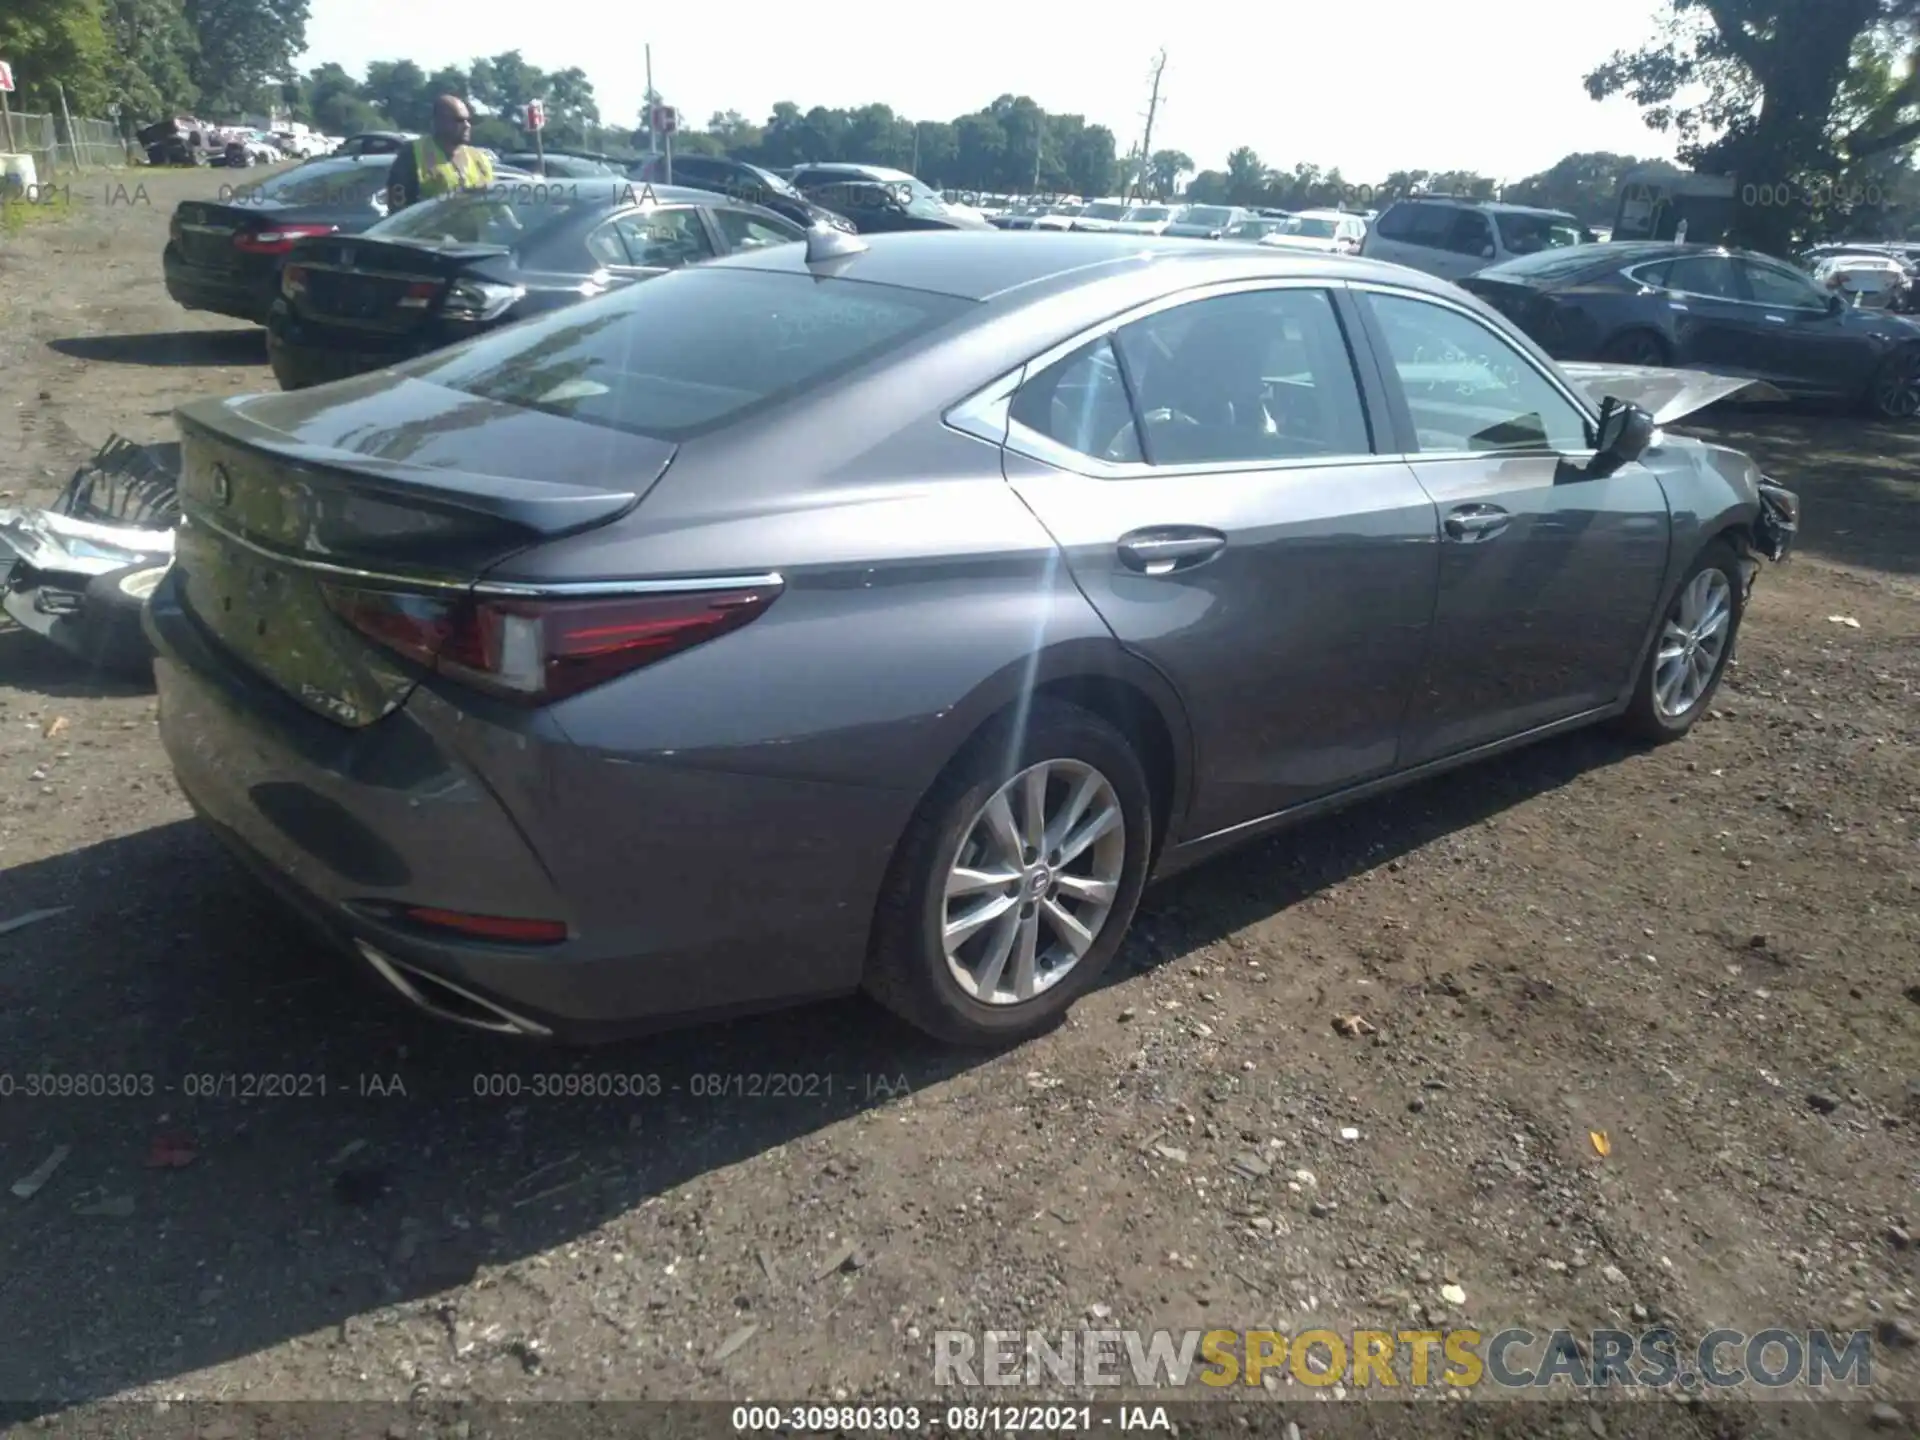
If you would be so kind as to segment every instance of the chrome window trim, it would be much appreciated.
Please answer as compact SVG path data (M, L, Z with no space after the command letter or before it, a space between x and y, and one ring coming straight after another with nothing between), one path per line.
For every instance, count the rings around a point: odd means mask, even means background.
M607 580L521 584L367 570L292 553L259 543L200 513L189 512L183 517L182 526L208 529L232 544L262 558L307 573L384 589L429 590L444 593L465 593L492 598L585 598L599 596L663 594L785 587L785 575L774 571L746 574L697 576L678 579Z
M1649 260L1617 272L1645 288L1673 295L1756 309L1776 311L1790 310L1797 313L1816 314L1825 313L1825 307L1784 305L1732 296L1714 295L1658 285L1643 279L1635 272L1663 264L1671 264L1681 259L1706 257L1682 256L1671 256L1664 260ZM1717 257L1726 260L1730 268L1746 263L1754 263L1741 256L1722 254ZM1771 267L1793 273L1789 267L1775 265ZM1769 268L1765 264L1756 268Z
M1349 288L1348 281L1319 277L1273 276L1250 279L1208 282L1149 300L1089 327L1041 352L1016 370L1003 374L945 413L948 426L1005 447L1014 453L1088 478L1122 480L1169 476L1260 473L1376 464L1395 457L1377 452L1241 462L1213 462L1161 466L1135 462L1110 462L1076 451L1010 420L1011 400L1028 378L1133 323L1172 308L1223 296L1283 289L1310 289L1325 292L1331 302L1333 291ZM1353 381L1365 415L1366 394L1355 359ZM1342 322L1343 338L1353 347Z

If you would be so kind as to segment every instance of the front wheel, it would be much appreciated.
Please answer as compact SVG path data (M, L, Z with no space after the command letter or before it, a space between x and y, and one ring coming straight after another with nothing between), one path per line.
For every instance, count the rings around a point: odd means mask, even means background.
M1126 738L1103 718L1079 707L1044 699L990 728L965 751L923 801L897 850L876 918L865 986L875 999L933 1037L953 1044L995 1046L1021 1041L1052 1028L1109 964L1135 911L1151 856L1153 815L1144 769Z
M1739 558L1728 543L1718 540L1706 548L1687 571L1668 606L1622 723L1626 730L1640 739L1661 743L1683 737L1707 709L1729 663L1744 610L1744 588Z

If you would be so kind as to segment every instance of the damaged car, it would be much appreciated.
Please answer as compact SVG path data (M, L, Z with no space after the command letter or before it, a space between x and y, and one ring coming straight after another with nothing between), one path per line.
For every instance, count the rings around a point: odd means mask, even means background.
M438 1018L511 1035L579 1040L863 990L940 1041L1000 1047L1054 1027L1115 957L1147 882L1341 806L1577 728L1609 722L1652 744L1683 738L1714 703L1762 563L1789 556L1799 504L1742 453L1666 430L1690 382L1626 371L1581 382L1498 314L1450 284L1395 265L1250 245L1076 233L1029 245L971 232L853 236L819 229L803 242L736 251L380 371L311 390L198 401L183 408L180 551L149 602L163 745L197 815L371 977Z
M172 559L178 511L175 476L150 449L114 436L45 508L0 509L0 608L8 620L96 670L126 678L150 677L152 652L142 628L141 610Z

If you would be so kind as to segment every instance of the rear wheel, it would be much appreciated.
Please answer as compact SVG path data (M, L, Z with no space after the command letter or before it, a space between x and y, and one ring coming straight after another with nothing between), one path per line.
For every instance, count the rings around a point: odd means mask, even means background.
M1920 350L1909 349L1888 357L1876 373L1867 398L1870 411L1879 418L1891 420L1909 420L1920 414Z
M1614 363L1653 366L1667 366L1671 360L1671 351L1663 337L1650 330L1640 329L1626 332L1610 340L1602 351L1603 359Z
M1140 897L1151 852L1152 810L1144 769L1125 737L1104 719L1079 707L1042 699L1024 717L995 724L969 747L923 801L898 848L879 907L865 984L871 995L910 1023L948 1043L991 1046L1017 1042L1050 1029L1098 978L1119 946Z
M142 624L144 605L168 569L165 563L138 565L94 578L86 588L80 618L86 661L100 670L126 679L151 680L153 653Z
M1629 734L1658 743L1685 736L1708 707L1731 659L1744 607L1744 585L1739 557L1725 541L1714 541L1693 562L1671 599L1622 723Z

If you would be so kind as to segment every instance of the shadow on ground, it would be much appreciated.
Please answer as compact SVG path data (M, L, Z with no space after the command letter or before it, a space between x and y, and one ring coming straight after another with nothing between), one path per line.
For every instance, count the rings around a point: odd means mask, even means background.
M1920 573L1920 422L1876 421L1834 408L1721 406L1674 428L1748 452L1768 474L1799 493L1804 507L1799 552L1836 562L1906 575Z
M265 331L255 328L214 331L183 331L143 334L86 336L48 341L49 348L65 356L85 361L159 367L263 365L266 361Z
M151 692L153 687L90 665L44 639L0 617L0 677L4 677L4 688L55 699L132 696Z
M0 1043L16 1093L0 1110L0 1151L18 1179L61 1145L72 1151L38 1196L16 1202L0 1240L0 1308L12 1339L0 1353L0 1400L43 1411L191 1372L340 1324L371 1309L460 1287L479 1267L531 1256L575 1239L658 1194L985 1063L977 1053L942 1050L856 999L584 1052L539 1049L418 1019L313 944L196 826L182 821L0 873L0 918L62 905L67 912L0 939ZM1153 890L1115 975L1148 968L1622 755L1606 737L1574 736L1362 806ZM23 1074L93 1078L86 1094L37 1099L20 1093ZM809 1076L789 1098L739 1099L739 1076ZM183 1168L147 1168L151 1145L163 1134L190 1143L196 1158ZM571 1097L535 1095L554 1076Z

